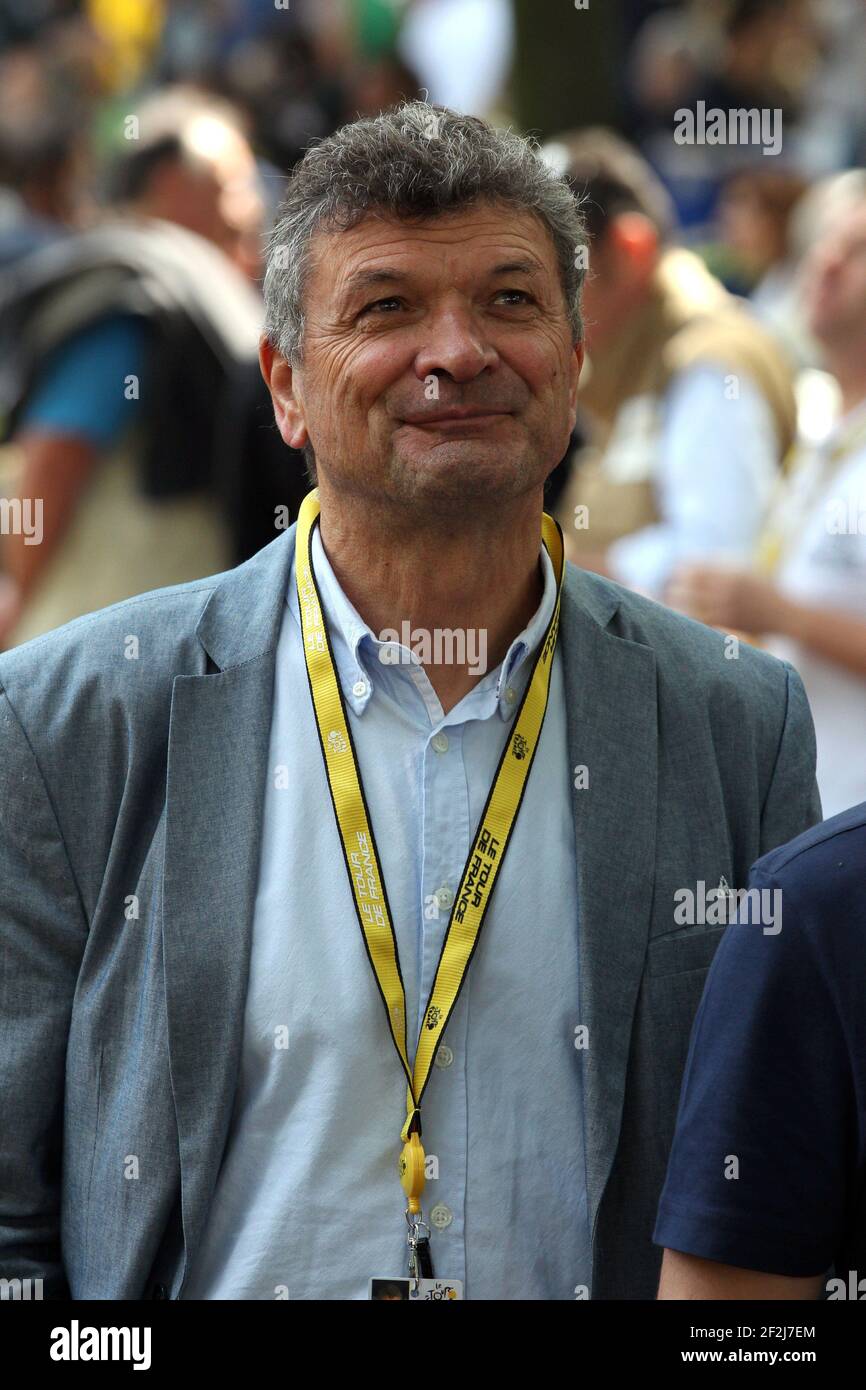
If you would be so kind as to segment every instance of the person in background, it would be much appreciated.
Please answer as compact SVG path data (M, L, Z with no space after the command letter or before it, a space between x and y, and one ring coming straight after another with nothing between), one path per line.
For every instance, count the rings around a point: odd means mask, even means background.
M262 271L262 224L263 202L254 155L249 143L244 116L232 103L195 88L181 85L157 90L134 111L138 125L124 134L125 146L108 173L109 196L116 209L135 219L162 219L189 230L219 248L229 262L254 281Z
M842 413L821 443L799 450L789 482L785 484L752 567L684 564L673 575L665 597L671 605L712 626L754 634L776 655L790 661L802 676L813 713L818 741L818 778L825 815L830 816L866 798L866 758L862 755L866 720L866 194L823 235L804 264L803 290L808 324L839 387Z
M862 164L866 158L866 106L863 99L863 75L866 69L866 7L863 0L833 0L832 4L811 4L809 16L819 42L820 60L807 70L801 116L792 142L798 167L810 178L826 178L845 168Z
M0 270L7 272L18 259L66 234L82 217L82 188L88 157L84 137L85 112L82 100L60 79L37 46L17 48L0 56Z
M611 132L596 130L564 137L545 148L546 156L584 197L591 239L585 298L589 363L579 402L592 426L589 447L577 452L557 506L570 560L659 599L677 562L700 554L749 555L763 521L781 462L794 436L795 406L788 364L769 336L689 252L671 244L673 214L664 189L640 156Z
M193 90L164 89L142 103L110 179L114 219L21 262L15 287L0 304L4 370L19 372L7 429L10 441L0 464L0 486L11 504L41 506L39 543L13 527L0 540L0 645L14 645L93 609L161 584L183 582L221 570L234 560L231 532L218 491L217 464L237 425L228 415L245 368L254 371L262 298L251 282L259 267L262 204L254 159L233 107Z
M814 22L816 6L808 0L689 0L685 3L654 8L635 40L625 80L633 95L629 133L661 177L675 202L679 223L703 240L715 218L721 188L732 175L750 169L765 170L778 159L767 159L760 141L735 139L715 144L697 141L681 144L670 137L681 110L735 110L766 112L782 135L785 162L797 143L799 122L812 77L822 64L821 37ZM795 155L792 167L801 168Z
M752 169L734 175L722 188L717 213L720 240L714 249L719 261L717 272L734 292L747 296L751 310L778 338L791 357L795 355L796 335L789 318L798 266L791 235L793 214L808 188L807 181L794 171Z
M659 1299L818 1299L862 1299L866 1266L866 905L866 804L861 804L814 827L756 862L749 888L781 895L780 931L765 932L754 920L735 921L727 928L712 964L694 1025L675 1135L653 1240L665 1248Z

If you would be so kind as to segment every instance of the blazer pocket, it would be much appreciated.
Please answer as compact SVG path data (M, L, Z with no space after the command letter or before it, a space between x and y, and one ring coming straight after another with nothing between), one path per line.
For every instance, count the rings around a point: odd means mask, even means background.
M709 968L727 923L706 928L688 927L682 930L650 941L648 949L647 972L652 977L669 976Z

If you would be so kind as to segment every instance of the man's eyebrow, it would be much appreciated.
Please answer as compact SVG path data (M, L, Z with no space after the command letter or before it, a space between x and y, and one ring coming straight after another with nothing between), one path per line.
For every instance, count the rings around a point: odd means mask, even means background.
M381 268L360 270L349 276L342 287L343 292L346 296L356 291L366 289L387 283L403 283L410 278L406 273L399 270L386 267Z
M400 284L412 280L411 275L395 268L381 267L360 270L349 276L342 287L342 294L347 297L351 294L385 284ZM488 271L489 279L508 274L524 274L528 276L538 275L542 269L535 261L523 260L513 260L499 263Z
M541 267L534 261L520 260L514 260L497 264L489 273L491 278L508 274L524 274L528 276L538 275L541 271Z

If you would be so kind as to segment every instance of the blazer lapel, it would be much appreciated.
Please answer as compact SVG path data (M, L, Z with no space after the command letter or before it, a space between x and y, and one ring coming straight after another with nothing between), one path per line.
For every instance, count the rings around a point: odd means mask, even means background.
M586 767L588 785L573 790L578 875L580 951L580 1016L588 1031L588 1047L584 1054L588 1204L592 1232L618 1143L633 1022L647 944L653 890L657 810L657 691L655 655L649 648L616 635L608 627L619 605L616 591L568 564L563 593L562 637L571 767Z
M163 901L163 933L170 1064L178 1127L184 1245L183 1280L204 1225L228 1134L240 1062L268 755L276 651L293 554L294 528L220 582L203 613L196 633L210 659L211 674L177 676L173 682L169 737Z

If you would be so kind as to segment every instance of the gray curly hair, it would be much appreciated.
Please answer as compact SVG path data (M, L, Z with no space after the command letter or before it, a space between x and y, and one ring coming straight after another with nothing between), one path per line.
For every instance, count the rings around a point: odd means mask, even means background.
M267 268L264 279L265 331L270 341L294 367L302 364L305 322L303 300L310 241L317 230L349 229L372 210L408 220L463 210L469 204L488 201L534 212L549 231L554 244L574 342L582 340L580 296L586 265L586 232L579 202L565 180L539 156L537 141L491 127L486 121L417 99L347 125L313 145L293 171L268 244Z

